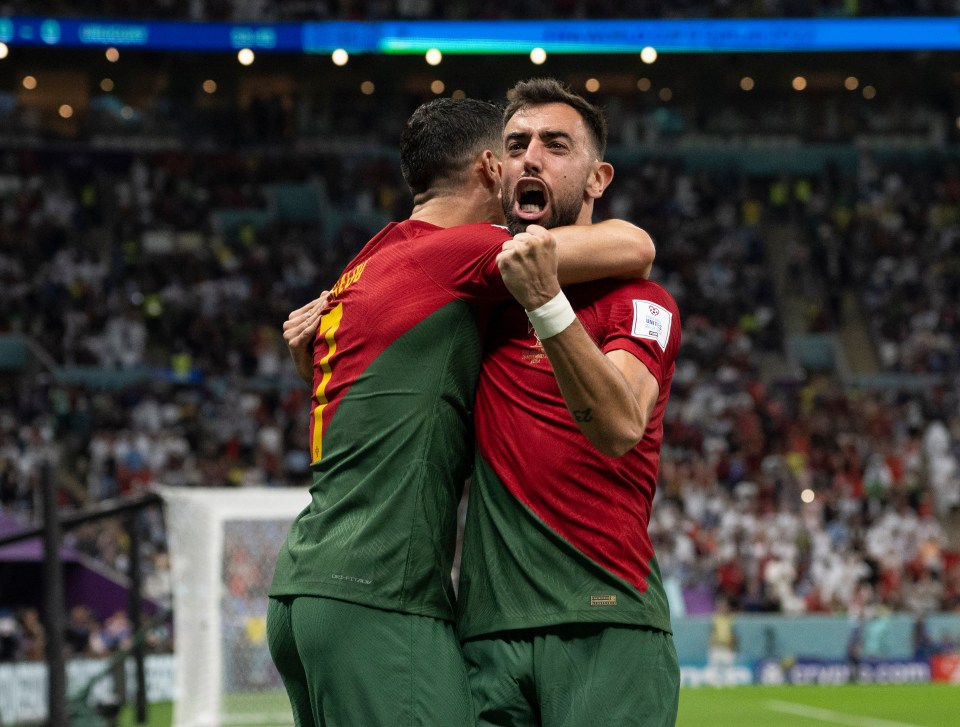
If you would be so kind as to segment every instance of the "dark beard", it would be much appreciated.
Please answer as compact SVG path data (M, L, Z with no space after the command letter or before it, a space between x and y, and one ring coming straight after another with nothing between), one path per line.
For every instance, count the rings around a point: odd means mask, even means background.
M514 200L502 199L507 226L513 236L525 231L529 224L540 224L548 229L575 224L582 207L582 196L575 199L562 200L551 197L550 202L551 213L549 217L536 223L532 223L517 216L514 210Z

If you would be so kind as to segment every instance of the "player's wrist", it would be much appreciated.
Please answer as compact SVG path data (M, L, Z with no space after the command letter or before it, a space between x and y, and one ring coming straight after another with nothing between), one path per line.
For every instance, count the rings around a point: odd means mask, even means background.
M563 292L563 290L547 302L532 310L527 310L527 315L538 337L541 341L556 335L566 329L576 318L576 314Z

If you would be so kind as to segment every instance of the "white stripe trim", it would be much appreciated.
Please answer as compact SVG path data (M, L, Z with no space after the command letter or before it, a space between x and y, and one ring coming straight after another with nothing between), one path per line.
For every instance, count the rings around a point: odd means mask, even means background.
M819 708L801 704L774 700L763 703L765 708L772 711L800 716L831 723L853 727L921 727L917 725L892 721L861 715L847 714L827 709Z

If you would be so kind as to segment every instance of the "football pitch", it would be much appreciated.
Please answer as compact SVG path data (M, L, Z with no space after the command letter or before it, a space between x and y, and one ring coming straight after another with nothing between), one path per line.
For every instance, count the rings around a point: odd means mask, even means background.
M698 688L681 690L678 727L806 727L835 725L847 727L960 727L960 686L935 684L925 685L785 686L781 687L754 686L731 688Z
M691 688L681 690L678 727L812 727L816 726L869 727L960 727L960 685L939 685L882 685ZM148 727L170 727L172 710L169 702L150 706ZM120 716L119 727L135 727L135 722L129 709ZM261 723L243 720L235 722L249 727ZM273 704L268 703L265 707L272 710ZM276 722L263 722L272 726Z

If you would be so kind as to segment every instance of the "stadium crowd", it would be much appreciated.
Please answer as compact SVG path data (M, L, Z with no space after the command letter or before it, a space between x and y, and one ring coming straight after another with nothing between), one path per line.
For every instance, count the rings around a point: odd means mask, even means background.
M683 318L684 340L666 421L659 496L650 526L663 574L685 591L705 588L744 611L851 612L877 607L922 612L960 609L960 555L950 550L944 524L960 506L960 333L952 301L958 300L960 174L955 166L862 158L859 170L812 176L791 221L804 231L797 270L860 292L884 371L941 376L933 386L916 387L909 377L885 388L856 388L827 373L801 372L771 378L766 366L785 352L785 333L770 268L767 222L783 220L776 191L781 179L737 171L688 171L680 160L643 160L627 153L617 162L617 178L597 212L628 219L647 227L659 246L654 276L676 296ZM304 486L309 474L306 432L309 393L297 380L278 332L286 314L329 284L380 221L405 217L408 198L391 154L294 153L281 148L195 152L82 151L42 146L4 151L0 160L0 333L23 333L43 351L36 371L2 373L0 384L0 507L25 521L34 514L43 452L57 451L63 506L78 506L164 484L176 486ZM170 597L166 535L158 510L141 515L148 597L161 602ZM119 523L74 529L68 539L76 549L122 573L130 545ZM619 151L630 150L637 114L613 98L609 104ZM14 655L29 659L33 618L27 611L0 619L19 645ZM86 650L123 642L105 637L112 614L77 614L96 623ZM281 203L293 194L316 213L297 217ZM835 250L843 250L843 264L828 263Z
M675 178L666 205L647 187L630 196L649 204L635 213L658 239L658 264L684 315L684 341L666 426L660 477L661 497L651 522L661 568L686 588L706 585L741 609L791 612L844 612L869 606L922 612L960 608L960 555L950 550L942 520L960 507L958 341L950 300L957 300L957 222L946 214L952 171L942 177L930 168L925 183L903 184L910 167L894 163L875 174L862 168L850 184L860 192L845 206L812 193L798 213L814 231L831 224L831 234L843 235L852 272L849 286L859 279L885 369L923 375L949 374L924 389L846 389L838 378L814 374L772 381L763 377L762 353L783 349L775 302L763 255L761 218L774 212L763 194L778 183L731 196L732 181ZM902 332L896 351L911 351L909 367L882 353L891 342L879 334L888 329ZM940 355L916 355L924 333L938 343ZM895 270L903 285L875 284L878 272ZM921 246L895 236L907 223ZM825 255L815 247L810 263L816 276Z

